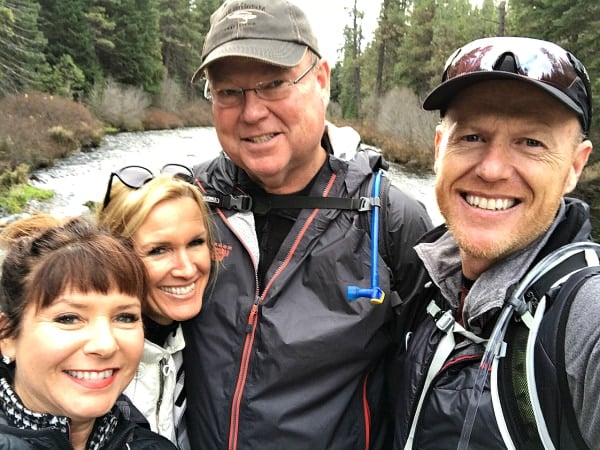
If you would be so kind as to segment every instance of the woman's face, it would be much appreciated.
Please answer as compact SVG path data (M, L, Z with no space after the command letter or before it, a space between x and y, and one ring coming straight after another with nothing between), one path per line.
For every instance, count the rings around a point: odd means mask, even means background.
M173 320L182 321L194 317L201 310L203 293L209 279L211 264L207 232L202 212L194 199L186 197L163 200L155 206L142 225L134 235L136 249L142 258L148 272L150 287L150 296L143 312L156 322L162 324L170 324Z
M141 317L141 300L113 290L105 294L95 292L83 293L67 289L48 306L38 310L31 305L25 309L18 337L1 340L2 353L16 362L14 388L26 407L32 411L70 417L73 425L91 422L108 412L133 377L142 354L144 338Z

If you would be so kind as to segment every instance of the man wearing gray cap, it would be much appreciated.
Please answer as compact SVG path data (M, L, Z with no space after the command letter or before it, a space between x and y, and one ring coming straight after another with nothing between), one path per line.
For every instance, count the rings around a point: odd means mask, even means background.
M184 324L186 347L184 351L188 431L193 449L323 449L356 450L390 448L392 439L390 400L386 377L394 350L395 307L411 294L419 273L413 244L432 225L422 205L382 179L380 168L387 166L379 153L360 148L355 132L334 127L324 120L329 99L330 67L320 56L318 43L304 14L296 5L283 0L227 0L212 16L200 63L193 80L204 85L205 96L211 101L215 127L224 154L193 169L196 181L213 207L216 231L215 258L219 261L214 285L208 288L201 314ZM382 237L371 239L370 224L382 224L374 228ZM363 290L376 295L363 298Z
M408 307L422 312L407 334L401 374L395 381L401 390L396 415L395 449L594 449L600 441L600 416L598 407L600 348L600 274L597 246L590 242L589 207L582 202L565 196L575 188L593 146L587 137L591 121L591 90L585 67L570 53L551 42L521 37L499 37L476 40L462 47L449 58L440 84L424 99L425 110L440 110L442 118L435 135L436 198L446 223L428 233L415 248L429 275L429 291Z

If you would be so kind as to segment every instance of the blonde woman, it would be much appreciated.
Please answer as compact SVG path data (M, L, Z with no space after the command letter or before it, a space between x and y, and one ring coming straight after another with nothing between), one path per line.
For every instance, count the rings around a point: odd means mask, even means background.
M183 415L185 404L181 355L184 343L180 322L194 317L201 309L203 295L211 274L212 241L209 212L198 189L190 183L191 172L184 166L169 163L156 177L150 170L140 166L127 166L111 174L104 202L98 213L98 222L117 236L131 238L147 269L149 281L149 293L143 307L143 317L146 336L143 356L136 375L125 392L152 430L166 437L183 449L189 448Z

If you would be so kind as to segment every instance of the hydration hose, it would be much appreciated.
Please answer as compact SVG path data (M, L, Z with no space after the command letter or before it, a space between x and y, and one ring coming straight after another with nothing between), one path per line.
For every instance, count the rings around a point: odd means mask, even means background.
M375 175L372 189L371 220L371 288L361 288L357 286L347 286L347 291L346 296L348 301L353 301L359 298L369 298L371 303L376 304L381 304L384 300L385 294L379 286L378 264L379 250L378 251L379 240L380 200L380 191L382 172L378 170Z
M566 245L547 255L529 271L517 286L513 293L506 302L496 323L487 344L476 376L467 411L465 417L457 450L468 450L472 430L477 412L488 375L491 371L493 360L499 353L507 327L515 311L530 329L533 318L524 297L525 292L542 276L574 254L583 250L596 250L596 244L588 242L578 242Z

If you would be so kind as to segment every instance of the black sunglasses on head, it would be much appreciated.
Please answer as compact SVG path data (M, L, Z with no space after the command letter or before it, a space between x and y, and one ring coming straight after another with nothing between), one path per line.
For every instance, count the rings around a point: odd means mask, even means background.
M139 189L156 176L150 170L142 166L134 165L130 165L122 168L115 172L111 172L109 179L107 188L103 203L103 209L107 207L110 202L113 178L116 177L126 186L132 189ZM181 179L187 182L193 182L193 172L186 166L173 163L164 165L160 170L160 174L172 175L175 178Z
M442 78L442 84L436 88L424 102L425 109L442 109L456 90L463 76L466 80L484 72L493 72L498 73L509 72L519 76L550 87L563 95L563 99L571 103L578 114L585 133L589 132L592 110L590 81L585 67L574 55L557 45L547 41L523 37L493 37L475 40L455 51L446 63Z

